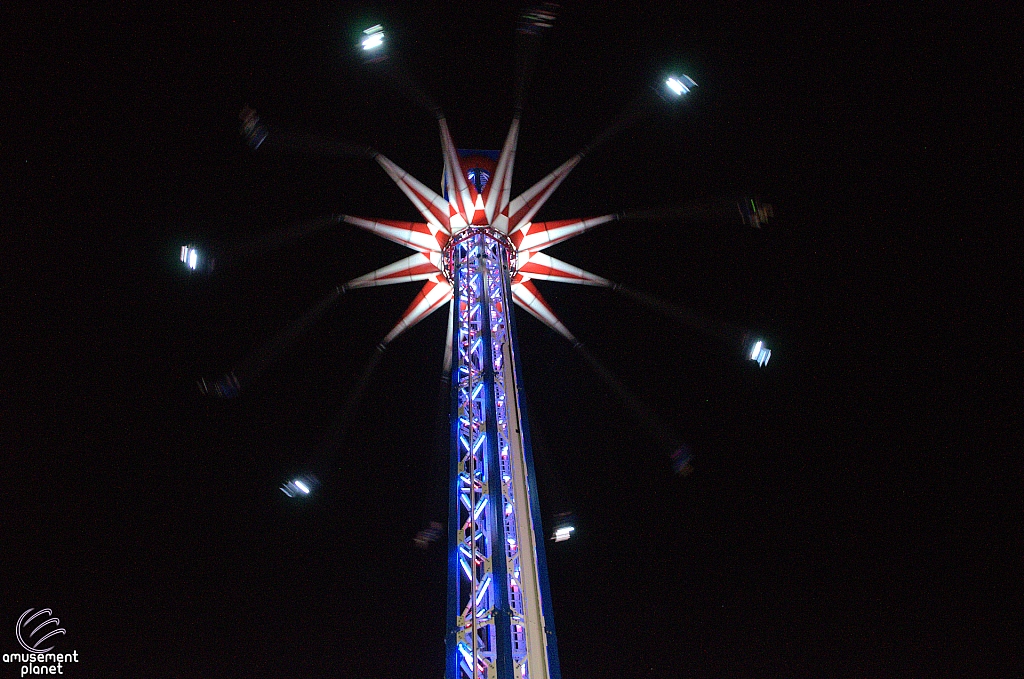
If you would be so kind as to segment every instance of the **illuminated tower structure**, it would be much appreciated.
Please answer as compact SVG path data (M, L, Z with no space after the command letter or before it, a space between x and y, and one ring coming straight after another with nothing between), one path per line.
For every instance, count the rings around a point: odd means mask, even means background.
M533 279L608 286L611 282L544 254L544 249L614 219L618 215L545 222L531 220L586 152L581 151L516 198L511 199L511 184L520 120L516 114L500 154L458 151L442 114L439 119L444 165L443 194L437 194L378 152L370 153L411 201L426 221L418 223L343 215L342 220L415 250L411 256L346 283L347 289L423 280L425 284L380 348L440 307L449 306L449 330L444 365L451 378L451 428L448 545L447 679L560 679L560 674L536 483L526 420L512 301L573 343L577 343L534 286Z
M543 249L615 217L532 223L533 216L581 158L579 153L518 198L509 199L519 123L515 117L501 153L457 151L443 117L439 119L444 160L443 194L435 193L379 153L373 156L404 192L427 221L420 223L343 216L344 220L414 249L414 255L347 283L347 289L424 279L424 287L386 339L384 345L437 309L449 305L449 331L444 365L451 378L451 427L448 546L447 678L452 679L559 678L557 646L546 568L540 511L524 407L512 301L575 343L575 339L552 312L530 280L534 278L601 285L606 281L542 254Z
M536 213L586 153L623 126L618 124L513 200L511 186L521 114L518 104L501 152L457 150L441 109L431 105L439 124L444 166L441 195L431 190L377 151L367 150L416 207L425 222L409 222L342 215L340 219L415 250L411 256L348 282L341 290L423 280L425 285L378 349L439 308L448 304L449 318L444 366L451 385L446 662L446 679L561 679L537 488L524 404L512 301L574 344L579 344L546 303L532 281L536 279L612 287L607 280L546 255L542 250L619 216L534 223ZM696 85L685 75L666 79L662 98L679 98ZM383 30L376 26L364 32L363 49L372 53L383 45Z
M218 381L198 380L203 393L231 399L347 290L410 282L423 282L422 289L377 348L355 388L346 410L355 403L387 346L408 329L446 305L449 315L443 377L450 386L448 568L446 679L561 679L537 488L523 394L514 309L519 306L569 341L655 437L674 448L673 469L682 476L690 472L690 449L671 437L565 327L535 287L535 280L608 287L716 338L740 344L745 358L763 367L772 355L764 340L721 323L708 322L689 312L546 255L545 249L610 221L700 217L703 211L686 208L655 209L555 221L534 221L534 217L577 164L605 140L639 120L660 103L683 100L697 84L684 74L671 75L639 97L586 147L514 199L511 190L524 90L536 49L536 38L552 25L559 5L549 1L522 14L517 30L523 46L511 125L501 151L464 151L456 148L442 110L421 92L385 48L385 31L379 24L361 32L361 54L438 118L443 160L441 193L437 193L371 148L268 130L249 106L242 110L243 133L253 150L268 147L362 157L376 161L414 205L424 221L414 222L334 214L289 231L288 238L343 221L410 248L412 255L338 286L300 319ZM752 198L725 205L724 213L757 229L772 216L772 208ZM189 271L212 271L214 260L191 244L181 247L180 258ZM292 477L280 489L291 498L313 494L320 482L313 475ZM433 524L416 539L427 545L439 536L441 527ZM569 539L573 526L555 525L554 541ZM714 208L703 216L721 217Z
M341 285L321 306L356 288L422 281L423 288L377 348L380 353L399 335L438 309L448 305L449 317L444 369L451 385L446 662L446 679L561 679L536 480L530 445L516 335L514 305L522 308L575 345L581 346L553 312L533 283L534 279L619 288L608 280L546 255L543 250L623 215L536 222L534 216L582 158L631 119L621 119L586 147L520 195L512 198L511 185L522 109L518 105L501 151L460 151L454 144L443 113L432 105L439 124L444 168L440 195L375 150L345 146L344 152L373 158L412 202L424 221L414 222L340 215L333 217L413 249L412 255ZM688 76L669 76L658 93L661 99L680 99L696 85ZM246 135L255 149L269 137L252 110L242 111ZM373 51L383 46L384 30L377 26L364 31L363 50ZM234 372L213 387L218 396L231 396L238 391L239 379ZM547 15L539 13L536 25L542 25Z

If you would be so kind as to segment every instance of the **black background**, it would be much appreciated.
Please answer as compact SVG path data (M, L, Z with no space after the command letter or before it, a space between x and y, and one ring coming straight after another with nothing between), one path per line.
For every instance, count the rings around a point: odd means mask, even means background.
M1017 307L996 304L1019 270L1017 231L1003 232L994 216L1018 180L1008 103L1021 49L1008 39L1014 20L984 22L943 7L901 13L867 1L830 7L754 3L640 4L568 3L544 44L523 121L513 190L520 192L578 150L668 63L692 75L700 85L679 110L624 133L580 164L537 217L555 219L756 193L775 203L778 218L760 232L735 224L611 224L552 249L554 256L729 323L763 331L771 340L772 362L759 372L726 347L599 289L539 284L558 315L697 454L694 476L677 479L663 451L562 339L520 311L520 343L546 522L557 509L576 512L577 536L547 551L564 677L1015 676L1021 672L1019 571L1019 448L983 444L970 425L997 440L1016 430L1010 365L983 341L1008 335ZM3 406L1 625L8 628L25 608L51 607L69 632L56 649L80 652L70 677L436 677L442 674L446 579L443 549L417 551L411 538L423 525L437 482L431 464L445 315L436 313L393 344L360 405L338 469L310 503L293 504L276 489L286 475L318 461L317 445L370 353L416 292L412 285L353 292L238 401L202 400L194 379L221 373L340 283L403 256L404 249L348 227L331 229L269 254L222 267L209 277L183 275L175 258L181 242L241 239L333 212L416 220L416 212L373 162L250 153L237 137L237 111L248 102L270 123L374 146L433 188L441 173L434 122L360 66L350 44L365 22L386 21L414 75L445 109L459 147L498 148L510 123L515 8L501 3L415 3L374 11L364 6L255 4L214 10L165 2L144 10L8 10L5 136L7 269ZM0 633L2 652L18 651L12 631Z

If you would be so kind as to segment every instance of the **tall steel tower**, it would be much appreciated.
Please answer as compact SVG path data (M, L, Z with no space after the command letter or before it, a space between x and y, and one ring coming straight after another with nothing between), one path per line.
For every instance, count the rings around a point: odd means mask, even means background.
M441 193L434 192L382 154L369 148L353 150L376 161L410 200L425 221L411 222L340 215L333 217L413 249L412 255L341 285L324 303L351 289L424 280L423 288L378 347L378 353L406 330L446 304L449 308L448 336L444 367L451 386L448 544L447 679L561 679L540 513L524 403L513 304L520 306L575 345L581 346L550 308L533 283L533 279L612 287L612 282L549 256L543 250L624 214L535 223L532 219L583 156L631 120L635 111L598 136L596 140L517 197L511 198L511 183L521 116L518 105L501 152L457 150L442 112L433 106L439 125L444 165ZM680 99L696 84L682 74L664 80L659 97ZM251 145L258 146L270 138L252 111L242 112ZM212 387L219 396L236 394L240 380L234 372ZM367 31L363 49L380 49L386 39L380 26ZM286 494L309 493L303 487L286 485Z
M454 317L449 336L453 370L452 397L449 524L448 528L449 562L447 640L447 677L560 677L556 640L547 576L539 503L520 386L515 324L509 300L515 300L512 280L519 254L505 232L493 227L486 210L490 198L499 192L489 191L491 168L484 157L456 154L456 171L446 170L446 176L466 174L469 199L484 206L484 216L454 235L443 251L446 270L455 292ZM494 173L507 198L514 146L514 129ZM507 208L498 213L507 224ZM463 169L462 162L467 160L475 167Z
M511 184L520 120L516 112L500 154L457 150L442 113L438 118L444 162L443 195L436 193L378 152L370 153L417 208L425 222L417 223L342 215L340 219L416 250L414 255L346 283L346 289L422 280L426 284L379 348L445 304L449 305L449 329L444 368L451 378L451 429L448 544L447 679L560 679L556 639L547 574L536 483L524 405L512 301L575 344L579 344L541 296L532 279L612 287L610 281L546 255L543 250L601 224L618 219L619 215L545 222L532 222L536 213L594 143L578 153L519 196L511 199ZM667 92L678 97L695 85L684 75L667 79Z
M589 145L514 199L511 189L526 77L520 74L511 126L500 152L459 150L454 143L443 112L412 86L412 94L438 117L444 168L440 194L432 190L376 150L339 143L332 150L374 159L412 202L424 221L414 222L335 215L322 223L347 222L412 249L414 254L341 285L297 324L302 328L347 290L422 280L423 288L378 347L377 358L398 335L447 304L449 317L444 369L450 388L447 650L446 679L561 679L537 490L524 399L513 308L518 305L582 350L582 346L560 321L535 287L534 279L614 288L650 304L650 298L545 254L543 250L602 224L620 219L651 218L653 211L551 221L532 221L539 210L582 158L613 134L639 119L652 104L682 100L697 84L683 74L669 74ZM202 390L230 398L297 331L288 331L250 364ZM386 61L382 53L388 39L381 25L363 31L361 47L370 63ZM244 133L253 149L276 142L250 108L243 111ZM518 32L531 37L551 24L555 11L547 5L523 17ZM759 339L755 345L744 335L744 352L763 366L770 353ZM738 204L741 218L755 226L765 219L756 202ZM300 477L281 488L289 495L310 494L310 483ZM194 249L182 247L181 260L193 270L201 265ZM677 471L686 469L690 455L683 446L676 453ZM283 137L277 143L309 146L303 139Z
M544 249L618 216L533 223L535 214L588 151L630 121L628 116L514 200L510 194L526 75L520 74L512 123L500 153L457 150L442 111L413 87L411 94L438 117L444 165L441 196L377 152L369 152L423 215L423 224L344 216L340 219L416 250L412 256L349 282L344 289L425 279L425 285L380 348L441 306L450 305L445 370L451 385L448 548L447 679L561 679L536 482L524 406L512 301L573 342L579 344L542 298L531 279L611 286L610 282L543 254ZM533 37L551 26L557 6L548 4L522 16L518 33ZM386 61L384 29L378 25L364 31L362 48L370 62ZM696 84L683 75L668 77L662 97L679 98Z
M449 331L445 362L451 381L451 429L448 542L449 547L447 677L473 679L560 678L535 477L524 410L512 303L517 303L572 340L530 281L533 277L599 284L602 280L542 254L542 249L614 217L549 223L531 222L534 214L582 156L576 156L515 200L509 200L519 121L516 116L500 154L457 151L442 116L439 121L444 159L444 195L438 195L378 153L375 158L424 216L424 224L343 216L344 220L417 250L412 256L347 283L347 289L424 279L424 287L383 343L387 343L439 307L449 304Z

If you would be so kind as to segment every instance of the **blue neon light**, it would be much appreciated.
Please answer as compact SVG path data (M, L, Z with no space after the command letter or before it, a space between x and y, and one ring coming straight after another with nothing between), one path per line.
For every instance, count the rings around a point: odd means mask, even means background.
M448 631L448 679L531 679L527 648L531 642L526 607L539 588L546 590L546 581L523 585L524 567L519 563L525 544L519 530L532 530L531 526L520 527L515 483L533 475L517 469L523 462L515 395L510 399L506 389L515 389L514 375L506 386L511 342L508 256L504 245L485 233L470 233L451 248L449 269L455 294L452 345L453 378L452 471L455 478L450 531L458 558L451 560ZM547 634L534 640L547 650L549 668L558 662L549 660L554 638ZM533 572L532 558L543 557L541 540L528 540L537 552L531 554L529 572ZM549 621L537 598L529 611L539 611L545 628ZM532 514L533 501L527 496L523 498Z

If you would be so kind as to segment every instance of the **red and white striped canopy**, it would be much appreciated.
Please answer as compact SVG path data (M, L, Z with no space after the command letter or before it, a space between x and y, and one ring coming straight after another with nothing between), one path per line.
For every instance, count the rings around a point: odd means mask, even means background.
M443 249L450 240L469 228L487 227L507 237L516 250L518 266L512 280L512 293L514 301L547 326L575 343L575 338L557 317L531 281L542 280L609 287L608 280L544 254L543 250L619 217L614 215L543 222L531 221L554 191L582 158L582 154L575 155L516 198L511 199L511 182L520 122L517 116L513 121L490 180L478 192L476 183L467 176L466 158L462 157L453 142L445 118L439 120L447 199L436 193L380 153L375 158L421 214L425 223L366 218L344 215L344 221L414 250L410 256L350 281L345 286L350 289L424 280L424 286L383 342L388 343L437 309L451 302L454 290L444 275Z

